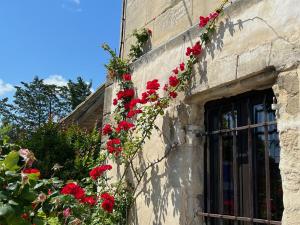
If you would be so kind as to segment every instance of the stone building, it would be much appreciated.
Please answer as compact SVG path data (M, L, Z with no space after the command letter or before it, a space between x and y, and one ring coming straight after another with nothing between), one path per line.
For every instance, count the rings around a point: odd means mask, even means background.
M152 168L139 188L139 195L128 224L153 225L228 225L269 224L300 225L300 148L299 136L300 116L299 112L300 38L300 0L236 0L227 6L218 23L218 28L213 39L203 52L199 63L195 66L189 92L181 95L168 109L166 114L156 121L164 134L154 133L135 163L141 165L163 156L171 144L179 143L168 157ZM125 59L134 40L131 34L134 29L147 28L152 29L151 49L131 65L133 69L133 80L138 93L143 92L148 80L157 79L162 83L167 83L170 73L185 57L185 49L199 40L200 30L198 26L199 16L209 14L220 4L220 0L124 0L121 39L121 54ZM112 100L117 91L117 84L108 81L106 85L103 112L104 122L108 120L112 109Z

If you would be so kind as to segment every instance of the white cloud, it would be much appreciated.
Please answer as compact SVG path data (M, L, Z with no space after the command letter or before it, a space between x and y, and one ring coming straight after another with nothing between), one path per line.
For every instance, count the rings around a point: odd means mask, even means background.
M60 75L50 75L50 76L45 79L44 78L44 83L46 84L53 85L62 86L66 86L68 81L62 76Z
M80 12L83 10L80 8L81 0L63 0L62 7L63 8L70 11L75 12Z
M80 0L69 0L72 2L77 5L80 5Z
M0 79L0 96L2 96L7 93L10 92L14 91L16 89L13 87L14 86L8 83L5 83L4 81Z

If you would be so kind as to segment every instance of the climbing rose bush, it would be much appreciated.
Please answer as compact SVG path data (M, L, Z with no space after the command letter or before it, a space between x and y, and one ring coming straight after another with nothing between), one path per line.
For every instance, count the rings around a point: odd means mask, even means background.
M139 93L135 92L129 65L116 56L114 52L105 45L105 49L110 52L113 58L108 66L109 73L115 77L119 85L119 89L113 101L115 108L110 123L105 124L101 132L107 140L103 145L96 164L90 171L87 177L80 181L69 181L64 184L56 178L42 179L38 168L32 168L36 159L33 153L27 149L23 149L12 151L7 155L0 158L0 184L3 188L0 192L0 225L23 224L58 224L97 225L126 224L129 211L137 195L138 187L147 171L167 156L167 154L146 166L138 169L133 166L133 162L143 148L145 141L151 137L153 129L160 130L155 124L157 117L162 115L179 93L187 90L192 75L193 67L200 59L201 54L215 27L215 23L225 5L229 1L225 0L217 10L205 17L201 16L199 25L204 31L200 36L201 40L186 49L186 59L181 62L172 70L167 83L163 84L156 79L148 81L143 92ZM119 180L111 179L110 171L113 167L109 162L123 166ZM130 170L133 175L133 182L128 182L126 175ZM149 30L146 35L150 35ZM23 159L21 164L19 159Z

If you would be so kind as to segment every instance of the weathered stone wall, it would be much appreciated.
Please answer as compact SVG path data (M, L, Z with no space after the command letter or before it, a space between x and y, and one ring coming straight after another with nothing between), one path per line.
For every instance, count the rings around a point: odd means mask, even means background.
M151 39L152 47L155 48L175 36L184 31L189 27L196 24L199 19L199 15L206 15L219 5L220 1L218 0L142 0L127 0L126 9L125 34L125 55L127 55L131 44L136 40L132 37L133 29L139 29L145 27L150 29L153 31L153 35Z
M143 152L135 163L142 166L164 155L169 146L177 142L178 146L168 157L149 171L139 189L140 193L133 211L131 223L136 224L169 225L181 225L204 224L199 216L195 213L203 207L204 139L195 135L204 130L204 104L208 101L224 97L233 96L247 91L272 87L278 99L278 126L280 134L281 154L280 168L283 180L284 202L285 209L283 219L283 225L300 225L300 172L299 129L300 122L299 107L299 92L300 28L300 5L298 0L281 1L277 0L241 0L235 2L227 8L214 39L202 55L199 63L195 66L190 91L181 95L168 110L166 115L157 120L157 125L161 128L162 133L154 132L151 138L146 144ZM175 23L170 30L154 27L154 34L161 35L161 39L157 37L157 45L179 33L184 32L143 56L132 65L134 69L133 80L139 93L145 90L146 82L156 78L163 84L167 82L171 70L177 66L185 57L185 48L190 46L198 40L199 28L183 21L181 25ZM189 1L154 1L128 0L127 11L127 18L133 17L127 20L127 36L131 28L145 25L150 17L149 12L156 16L163 8L176 11L174 7L179 4L187 3ZM217 1L192 1L193 23L200 14L207 14ZM117 84L112 84L109 89L113 97L117 90ZM108 97L105 104L108 112L112 99ZM168 9L169 2L175 5ZM167 5L163 7L161 2ZM158 19L152 22L157 23Z
M299 105L300 101L299 90L300 68L299 66L278 74L277 82L273 87L274 93L276 94L278 101L278 107L277 116L280 139L281 153L280 169L283 182L283 190L284 196L283 198L285 210L283 217L283 221L285 225L294 225L299 224L300 218L300 118Z

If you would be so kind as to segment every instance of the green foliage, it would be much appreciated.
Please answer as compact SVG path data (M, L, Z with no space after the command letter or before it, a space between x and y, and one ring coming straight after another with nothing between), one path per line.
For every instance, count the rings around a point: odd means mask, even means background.
M16 86L16 92L15 92L13 104L9 103L7 98L0 100L0 119L1 129L5 126L10 126L10 132L6 132L6 142L10 136L11 141L15 142L19 139L31 135L31 133L35 131L45 124L48 120L59 121L74 109L79 104L87 98L91 93L90 89L92 84L91 82L87 83L79 76L75 82L69 80L66 86L61 86L45 84L44 80L37 77L35 77L32 82L27 83L25 82L21 82L22 86ZM2 135L0 129L0 139L3 139Z
M41 169L42 176L48 178L54 173L62 179L66 180L71 179L75 179L79 180L87 175L90 168L93 166L99 152L101 142L99 133L96 130L91 133L82 130L77 126L73 126L65 129L61 128L61 125L50 121L51 122L46 123L29 137L21 141L21 145L29 149L33 149L34 154L40 159L36 162L37 167Z
M81 77L77 77L77 80L78 81L74 82L71 80L69 80L67 85L69 94L69 100L71 104L73 110L82 102L91 94L91 90L92 82L86 83Z
M9 124L4 124L0 125L0 145L2 145L8 143L10 139L9 135L12 129L12 126Z
M44 83L43 79L40 79L36 76L33 81L29 83L21 82L22 86L16 86L16 92L14 96L15 115L17 116L17 120L18 126L24 127L27 131L34 130L42 126L50 117L55 116L59 119L65 116L70 110L66 97L63 95L63 91L64 87L59 87L55 85L48 85Z
M110 54L111 58L109 61L109 63L105 65L107 72L109 78L118 80L119 82L122 78L122 75L130 72L129 63L127 60L124 60L117 56L117 54L106 44L104 44L103 43L102 48Z
M101 144L101 137L97 129L95 129L91 132L84 131L79 127L74 125L62 131L66 133L67 141L70 145L75 153L75 157L74 166L77 174L76 174L75 178L79 180L84 178L99 159L98 157L99 155Z
M32 203L37 199L40 194L46 192L50 188L59 187L60 182L54 179L48 180L39 180L37 175L31 174L27 175L31 177L28 179L24 177L28 176L20 173L24 165L19 165L20 157L18 151L12 151L7 155L0 155L0 186L2 187L0 191L0 225L29 225L33 223L38 224L47 224L44 221L32 207ZM42 202L35 201L37 206L42 204L46 207L49 202L46 198ZM17 146L12 146L10 147L14 148ZM30 214L31 218L28 218ZM24 215L23 217L20 215Z
M144 54L145 52L145 46L148 41L149 40L151 35L151 31L145 28L144 28L140 30L134 30L133 35L136 39L136 43L132 45L131 46L129 54L129 57L134 61Z

